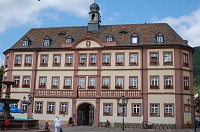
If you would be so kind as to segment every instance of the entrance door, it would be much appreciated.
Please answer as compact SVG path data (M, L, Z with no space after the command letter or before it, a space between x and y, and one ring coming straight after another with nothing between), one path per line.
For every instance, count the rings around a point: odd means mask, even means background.
M77 124L78 126L82 126L83 118L83 111L78 111L78 119Z
M77 112L77 125L80 126L85 126L83 125L88 126L92 126L94 122L94 108L91 104L85 103L83 104L82 104L78 107Z
M89 111L89 126L92 126L94 123L94 107L92 106L90 106Z

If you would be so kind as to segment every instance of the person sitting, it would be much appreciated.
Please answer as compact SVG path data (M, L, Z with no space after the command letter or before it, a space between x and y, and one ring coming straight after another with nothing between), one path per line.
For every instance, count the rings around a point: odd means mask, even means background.
M44 129L50 131L49 126L48 120L47 122L46 120L44 127L46 128Z
M73 119L74 118L70 117L68 122L69 124L73 124L74 122L73 123Z
M148 129L152 129L152 125L151 122L148 122Z
M10 124L10 122L8 118L9 117L6 117L5 124L5 129L3 130L7 130Z

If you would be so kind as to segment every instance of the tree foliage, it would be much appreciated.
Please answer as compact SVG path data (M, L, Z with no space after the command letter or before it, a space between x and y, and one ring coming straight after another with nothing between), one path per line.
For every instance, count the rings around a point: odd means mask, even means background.
M195 93L198 93L196 92L200 91L200 57L199 59L200 55L200 47L194 47L195 50L193 54L193 85Z

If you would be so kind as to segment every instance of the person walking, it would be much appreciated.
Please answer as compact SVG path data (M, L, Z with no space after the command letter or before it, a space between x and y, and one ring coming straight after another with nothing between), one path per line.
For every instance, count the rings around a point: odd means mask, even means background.
M8 118L9 117L6 117L5 124L5 130L7 130L10 124L10 122Z
M57 116L54 121L55 132L60 132L61 121L60 120L58 116Z

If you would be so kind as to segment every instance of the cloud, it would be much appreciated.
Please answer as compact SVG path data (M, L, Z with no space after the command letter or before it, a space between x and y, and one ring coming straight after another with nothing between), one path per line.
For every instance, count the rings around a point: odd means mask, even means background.
M200 8L196 10L187 15L184 15L177 18L169 17L164 18L159 20L158 18L154 17L152 21L155 22L161 22L168 23L184 40L188 40L190 46L194 47L196 46L200 46L200 35L199 31L200 27Z
M48 17L48 19L58 19L58 15L57 17L56 14L53 14L49 13L41 15L45 9L54 9L60 12L65 12L65 13L73 15L77 17L86 17L88 16L89 8L88 10L89 5L94 1L92 0L39 0L41 1L35 0L0 0L0 13L1 11L0 20L0 33L4 32L7 28L12 27L16 27L21 25L28 24L40 25L41 23L41 16L46 17Z

